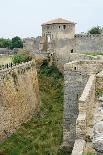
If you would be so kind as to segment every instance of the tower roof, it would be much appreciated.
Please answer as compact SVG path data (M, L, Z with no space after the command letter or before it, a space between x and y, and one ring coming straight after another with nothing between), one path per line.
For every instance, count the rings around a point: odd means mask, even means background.
M59 24L77 24L75 23L70 21L62 18L59 18L52 20L42 24L42 25L46 25Z

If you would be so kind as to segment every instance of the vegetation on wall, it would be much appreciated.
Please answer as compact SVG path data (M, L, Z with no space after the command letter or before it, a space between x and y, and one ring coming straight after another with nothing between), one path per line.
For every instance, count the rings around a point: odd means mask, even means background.
M23 62L27 62L32 60L32 57L28 55L22 54L16 54L12 57L12 61L15 65L17 63L18 64Z
M0 154L5 155L65 155L67 154L58 153L58 150L63 140L63 77L62 75L55 66L49 67L47 66L47 62L45 61L38 72L39 82L41 101L41 110L40 114L38 114L37 118L35 115L30 122L29 120L28 122L23 124L20 129L3 143L0 147Z

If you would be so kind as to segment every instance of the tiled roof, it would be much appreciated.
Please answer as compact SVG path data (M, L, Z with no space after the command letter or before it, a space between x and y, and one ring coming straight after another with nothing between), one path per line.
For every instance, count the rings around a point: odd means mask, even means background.
M42 25L46 25L57 24L71 24L69 23L75 24L75 23L68 20L66 20L61 18L57 18L59 19L55 19L42 24Z

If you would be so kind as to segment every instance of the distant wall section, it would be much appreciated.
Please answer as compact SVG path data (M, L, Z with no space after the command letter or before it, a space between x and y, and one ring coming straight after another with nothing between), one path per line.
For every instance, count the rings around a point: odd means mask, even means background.
M102 33L101 35L99 34L95 35L97 34L92 35L94 34L89 35L91 34L87 35L81 34L76 34L75 37L75 49L76 53L92 52L96 52L103 53L103 37Z

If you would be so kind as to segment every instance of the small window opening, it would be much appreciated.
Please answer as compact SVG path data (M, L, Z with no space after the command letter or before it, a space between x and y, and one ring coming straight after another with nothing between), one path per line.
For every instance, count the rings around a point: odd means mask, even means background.
M71 53L73 53L73 49L72 48Z
M60 29L60 26L59 27Z
M79 95L77 93L77 101L79 99Z
M66 25L63 25L63 28L66 29Z
M76 67L74 67L74 70L76 70Z

